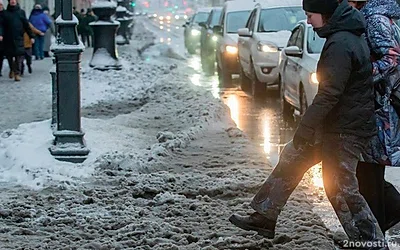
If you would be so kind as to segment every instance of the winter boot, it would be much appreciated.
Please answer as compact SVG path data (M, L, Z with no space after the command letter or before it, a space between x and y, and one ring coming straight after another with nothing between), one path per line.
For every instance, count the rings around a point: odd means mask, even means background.
M14 78L14 72L12 71L9 72L9 77L10 79Z
M16 73L14 77L15 81L20 81L21 79L20 75L17 74Z
M28 71L31 75L32 72L32 69L31 64L29 64L27 65L28 69Z
M255 212L249 216L241 216L234 214L229 218L229 221L236 226L242 229L249 231L255 231L259 234L267 238L272 239L273 239L275 235L275 231L276 221L273 221L265 217L259 213Z

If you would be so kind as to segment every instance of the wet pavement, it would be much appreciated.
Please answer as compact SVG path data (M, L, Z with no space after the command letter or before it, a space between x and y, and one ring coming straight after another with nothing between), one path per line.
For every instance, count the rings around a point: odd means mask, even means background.
M238 128L242 130L253 142L262 147L267 157L274 167L278 161L280 152L286 143L291 140L295 131L295 124L289 125L285 124L281 115L280 108L280 102L278 92L273 90L269 92L267 98L261 101L253 99L250 94L242 91L239 87L239 79L234 79L232 87L226 88L220 88L217 75L211 76L206 76L202 73L201 68L200 57L196 55L191 56L187 55L188 59L188 66L192 68L195 72L190 78L192 84L202 86L210 90L215 98L221 98L230 109L232 118L235 122ZM309 182L310 192L310 197L313 201L315 207L314 212L320 215L327 227L333 231L343 230L324 192L320 165L315 165L305 176L304 181ZM152 22L152 29L159 31L157 32L159 43L167 43L177 50L180 54L185 54L183 42L183 31L178 24L171 28L171 24L166 28L157 27L158 23ZM400 225L398 225L388 232L388 238L391 242L390 249L400 249Z

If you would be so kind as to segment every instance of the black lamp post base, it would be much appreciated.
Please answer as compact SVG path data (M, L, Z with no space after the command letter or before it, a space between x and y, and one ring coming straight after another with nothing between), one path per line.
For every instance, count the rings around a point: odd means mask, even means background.
M87 156L90 151L86 146L83 139L84 135L84 132L68 131L57 131L52 134L55 136L54 145L49 148L50 153L54 156L57 160L70 162L75 163L81 163L86 160Z
M119 22L111 21L108 22L104 21L97 21L90 24L94 32L94 44L93 55L91 60L89 66L95 69L102 70L118 70L122 69L122 65L119 61L117 55L115 41L115 35L117 30L119 26Z

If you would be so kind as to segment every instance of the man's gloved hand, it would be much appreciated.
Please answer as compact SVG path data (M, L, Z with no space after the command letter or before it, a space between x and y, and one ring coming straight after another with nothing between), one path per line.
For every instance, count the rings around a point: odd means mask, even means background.
M302 147L309 145L314 145L315 141L315 132L313 128L307 126L300 123L294 135L293 140L293 144L295 149L297 150Z

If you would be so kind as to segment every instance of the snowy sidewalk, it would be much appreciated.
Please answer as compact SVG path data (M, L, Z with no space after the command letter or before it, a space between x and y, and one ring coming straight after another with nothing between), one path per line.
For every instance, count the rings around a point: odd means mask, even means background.
M235 126L229 115L229 109L218 99L213 98L210 92L201 87L190 84L188 67L180 61L170 59L175 56L171 51L161 46L153 46L140 56L137 52L154 38L142 26L137 25L133 44L118 49L125 69L119 71L99 72L83 66L82 75L82 93L84 108L83 126L88 147L92 150L88 159L82 164L61 163L53 159L47 149L53 139L50 127L49 120L21 125L16 129L4 132L0 139L0 188L2 196L0 203L0 249L169 249L335 249L332 238L319 217L312 212L312 205L306 194L307 186L301 185L296 191L282 213L277 228L277 237L273 240L267 240L250 232L237 229L226 220L232 212L246 213L250 211L248 203L271 169L261 148L252 144Z

